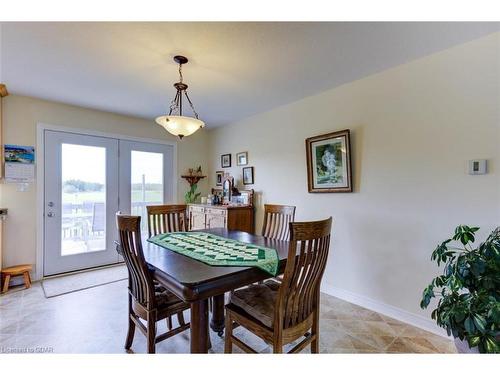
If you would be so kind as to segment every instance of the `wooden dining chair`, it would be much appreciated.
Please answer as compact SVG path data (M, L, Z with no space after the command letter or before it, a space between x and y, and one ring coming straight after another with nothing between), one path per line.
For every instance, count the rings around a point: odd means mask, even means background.
M262 236L271 239L289 241L289 224L294 221L295 215L295 206L278 205L264 204L264 220L262 230ZM280 282L282 281L282 274L274 278L275 281Z
M155 205L151 206L147 206L147 215L148 231L149 237L164 233L187 231L187 215L186 213L187 205ZM172 319L170 316L167 320L167 328L172 330Z
M319 353L319 323L320 285L328 256L332 221L331 217L324 221L290 223L290 241L287 261L282 283L278 283L273 280L268 280L261 284L253 284L246 288L232 292L229 303L226 307L225 353L231 353L233 343L245 352L256 353L255 350L233 335L232 331L234 323L245 328L272 345L274 353L282 353L284 345L304 338L288 352L295 353L300 351L310 344L312 353Z
M296 207L294 206L264 204L264 218L262 230L262 236L267 238L287 241L289 238L289 223L294 221Z
M147 350L150 354L155 352L155 344L185 330L190 328L189 323L185 323L182 312L190 308L189 304L185 303L168 290L156 282L145 260L142 247L140 227L141 216L125 216L117 212L116 219L119 235L119 242L117 242L117 250L124 259L128 270L129 279L128 312L128 331L125 344L127 351L132 346L136 326L147 338ZM167 332L156 336L156 322L164 319L168 319L177 313L179 325L175 330L170 326ZM145 326L140 319L146 320Z
M187 205L155 205L153 206L147 206L148 228L148 233L150 237L163 233L187 231L187 217L186 213Z

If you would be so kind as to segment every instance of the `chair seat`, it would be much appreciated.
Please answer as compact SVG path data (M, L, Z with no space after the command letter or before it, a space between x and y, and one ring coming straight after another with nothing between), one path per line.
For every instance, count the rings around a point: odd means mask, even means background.
M170 291L164 287L155 280L154 279L155 296L157 305L159 309L162 309L176 304L185 303Z
M273 326L275 304L280 284L272 280L266 280L264 283L251 285L246 288L234 291L231 295L230 302L243 310L248 314L258 320L267 327L272 328Z

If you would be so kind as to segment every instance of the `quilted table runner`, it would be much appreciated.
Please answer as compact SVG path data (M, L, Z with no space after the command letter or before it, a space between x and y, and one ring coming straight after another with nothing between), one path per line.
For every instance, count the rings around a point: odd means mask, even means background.
M232 266L257 267L267 272L273 276L277 276L279 261L276 249L263 247L230 239L203 232L172 232L158 235L150 238L148 241L165 248L213 266Z

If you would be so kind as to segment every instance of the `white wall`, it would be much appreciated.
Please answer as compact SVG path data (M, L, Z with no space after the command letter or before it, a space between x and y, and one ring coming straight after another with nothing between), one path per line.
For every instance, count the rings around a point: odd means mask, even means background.
M124 116L22 96L10 95L4 98L3 109L4 142L7 144L36 145L36 124L40 122L53 125L92 130L109 133L129 136L168 140L176 140L152 120L148 120ZM0 184L0 207L6 207L9 211L8 218L5 223L3 264L5 267L22 263L36 264L36 235L40 235L36 230L36 184L31 185L28 192L18 192L15 184ZM178 143L178 175L184 174L188 168L200 165L206 171L207 137L207 131L200 131ZM185 180L178 178L177 186L178 194L178 202L184 202L184 195L190 186ZM200 189L203 193L207 193L207 181L203 179L200 183Z
M252 117L231 125L210 131L210 184L215 185L215 171L220 169L220 154L232 152L234 164L235 152L248 151L249 165L255 167L255 189L259 193L256 229L261 229L263 203L290 204L297 206L297 220L312 220L333 216L334 222L331 250L323 284L324 290L369 303L416 317L429 317L430 311L420 311L419 304L422 289L438 271L428 259L436 244L449 236L456 225L463 223L481 226L483 235L500 223L500 134L499 130L500 78L500 34L497 33L290 104ZM347 128L352 130L354 193L308 194L307 189L305 138ZM480 176L466 175L466 161L473 158L486 158L489 162L489 174ZM241 181L241 166L226 169Z

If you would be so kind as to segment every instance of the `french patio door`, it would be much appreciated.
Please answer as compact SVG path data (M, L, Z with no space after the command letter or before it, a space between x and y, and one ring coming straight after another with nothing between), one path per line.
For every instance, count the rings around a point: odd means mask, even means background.
M161 144L157 144L120 140L120 185L119 189L120 205L120 210L135 215L141 216L141 228L142 232L147 231L147 223L146 206L162 204L164 202L174 203L172 177L173 179L173 147Z
M145 214L147 205L173 202L173 146L141 142L131 142L108 137L86 135L60 131L44 130L44 272L45 276L121 262L113 244L117 237L115 215L118 210L143 216L143 231L146 225Z

